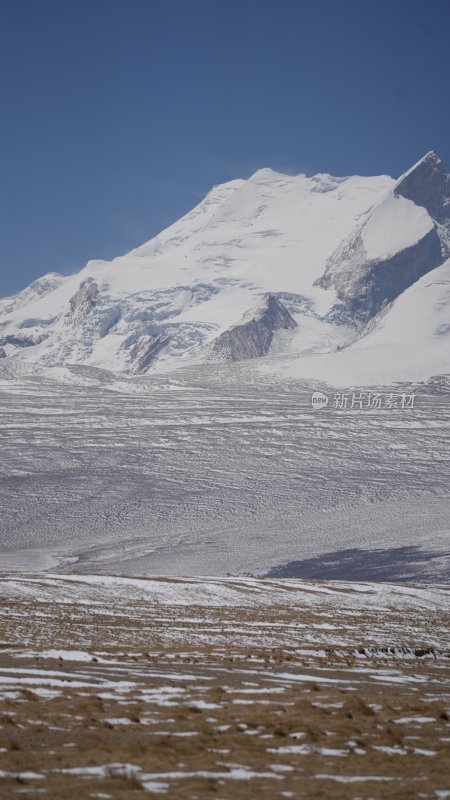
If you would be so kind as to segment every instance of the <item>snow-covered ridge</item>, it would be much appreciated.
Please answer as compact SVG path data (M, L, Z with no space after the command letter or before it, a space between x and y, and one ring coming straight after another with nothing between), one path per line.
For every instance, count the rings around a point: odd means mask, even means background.
M339 606L340 611L361 611L362 608L379 612L395 607L399 611L450 612L450 595L447 587L431 586L410 586L366 582L358 583L341 581L325 582L296 580L292 579L277 580L245 578L220 578L200 577L142 578L107 575L75 575L47 573L4 573L0 574L0 595L6 599L24 596L42 602L53 600L59 603L66 603L83 597L86 604L100 604L107 600L110 604L113 596L118 604L124 601L144 602L150 605L199 607L206 608L242 606L252 608L267 606L287 605L293 608L323 610L333 615Z
M349 318L366 322L397 297L423 275L440 265L448 255L448 234L450 230L450 185L447 172L440 158L432 151L401 177L387 193L373 207L352 233L348 239L343 241L328 261L324 274L317 283L324 288L335 288Z

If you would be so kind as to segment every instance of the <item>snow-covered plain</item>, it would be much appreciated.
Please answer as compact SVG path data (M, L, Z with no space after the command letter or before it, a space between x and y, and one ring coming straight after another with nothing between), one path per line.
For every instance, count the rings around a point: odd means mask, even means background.
M447 580L449 562L450 408L448 383L379 387L384 397L396 396L396 408L351 408L351 388L348 409L334 409L334 390L322 384L307 384L284 378L277 383L261 374L259 361L193 367L165 376L123 378L82 367L60 371L60 381L32 373L4 377L0 385L1 455L1 567L135 574L259 574L298 561L295 574L322 577ZM319 387L329 395L329 405L319 412L311 407L311 392ZM400 408L401 393L414 394L414 408ZM328 554L326 568L313 560Z

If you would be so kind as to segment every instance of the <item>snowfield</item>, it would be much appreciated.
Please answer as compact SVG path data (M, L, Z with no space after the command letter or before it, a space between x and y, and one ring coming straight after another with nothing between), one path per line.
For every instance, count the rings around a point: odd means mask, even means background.
M299 357L296 353L296 346L304 337L304 327L302 321L296 335L288 340L284 332L278 337L285 348L284 352L280 349L271 360L260 365L262 371L301 379L323 381L339 387L354 385L369 386L407 381L426 381L430 375L448 375L450 371L450 259L443 264L425 275L404 292L366 327L349 341L340 343L343 349L338 352L304 353Z
M377 407L375 390L348 387L339 393L324 384L307 384L282 377L277 384L260 371L265 358L245 362L187 368L165 376L122 378L85 367L61 368L58 381L32 372L8 374L11 363L0 366L1 476L0 565L4 568L53 569L83 572L190 575L262 574L285 565L291 575L328 578L441 581L449 578L450 402L447 382L377 387L381 407ZM330 403L320 411L311 407L311 393L319 388L327 394ZM413 408L401 408L402 393L414 400ZM334 408L347 396L348 408ZM376 399L368 409L369 396Z
M374 210L370 216L369 224L364 225L362 235L364 247L367 257L371 260L377 259L383 256L389 256L407 248L413 243L429 233L432 227L432 221L426 209L405 198L389 193Z

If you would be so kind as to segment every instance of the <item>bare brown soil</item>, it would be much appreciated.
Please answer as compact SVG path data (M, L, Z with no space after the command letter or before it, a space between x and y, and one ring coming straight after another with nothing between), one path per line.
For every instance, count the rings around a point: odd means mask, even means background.
M376 608L344 617L332 602L328 609L300 608L292 602L274 607L244 603L228 607L162 605L111 596L109 609L103 598L57 599L49 588L41 599L24 592L1 597L0 614L0 798L46 798L56 800L146 797L233 800L263 798L431 798L450 797L450 652L428 644L449 622L442 613L391 610L382 618ZM389 628L404 653L377 648L377 632ZM327 642L327 625L334 627L331 645ZM406 630L403 640L398 642L399 630Z

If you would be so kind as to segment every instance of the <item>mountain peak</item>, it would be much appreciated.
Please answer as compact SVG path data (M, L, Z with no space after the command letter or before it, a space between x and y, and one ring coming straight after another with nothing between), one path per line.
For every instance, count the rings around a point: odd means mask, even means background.
M268 167L262 168L253 173L248 180L255 183L260 182L264 183L269 181L278 180L283 177L287 177L279 173Z
M214 341L211 350L212 360L231 362L261 357L269 352L275 330L291 330L297 328L297 323L286 308L274 294L266 293L256 308L246 314L240 323L222 332Z
M418 163L425 162L443 163L442 162L442 160L436 150L432 149L432 150L428 151L419 161Z
M450 195L450 182L446 167L436 151L432 149L399 178L394 188L394 194L400 195L425 208L434 220L441 221L443 217L447 216L448 202Z

